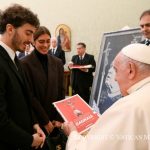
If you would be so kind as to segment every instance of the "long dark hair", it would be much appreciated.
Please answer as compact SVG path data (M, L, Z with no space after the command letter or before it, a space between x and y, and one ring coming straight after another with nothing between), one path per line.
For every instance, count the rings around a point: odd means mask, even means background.
M40 26L36 31L34 34L34 41L40 36L44 34L48 34L51 38L51 34L49 30L44 26Z

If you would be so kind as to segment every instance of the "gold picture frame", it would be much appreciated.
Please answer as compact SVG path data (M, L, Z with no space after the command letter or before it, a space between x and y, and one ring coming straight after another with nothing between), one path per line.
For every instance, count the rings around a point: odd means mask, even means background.
M62 50L66 51L67 52L71 51L71 32L70 28L66 25L65 24L62 24L58 25L55 31L55 36L57 37L58 45L59 46L61 46Z

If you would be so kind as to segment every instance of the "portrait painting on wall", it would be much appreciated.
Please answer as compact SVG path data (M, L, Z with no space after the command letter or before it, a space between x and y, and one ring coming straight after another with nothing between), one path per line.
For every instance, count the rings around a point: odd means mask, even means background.
M67 25L63 24L59 24L61 25L58 25L55 32L55 36L57 37L58 42L58 46L62 46L60 47L65 51L71 51L71 33L70 29Z

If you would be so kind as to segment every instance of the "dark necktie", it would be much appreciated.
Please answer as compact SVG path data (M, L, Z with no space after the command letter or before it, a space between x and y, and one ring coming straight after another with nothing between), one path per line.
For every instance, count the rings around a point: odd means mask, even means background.
M17 56L15 54L14 63L15 61L15 66L16 66L19 77L23 85L23 89L24 88L26 89L24 90L26 95L27 95L26 91L30 89L27 88L29 88L27 84L27 82L24 74L20 63Z
M150 44L150 40L146 40L145 45L149 46Z
M53 54L54 56L55 54L55 50L54 48L52 52Z
M21 67L19 63L19 61L16 55L15 56L14 60L15 64L15 65L19 74L21 75L19 76L22 76L22 72Z
M80 64L81 66L82 64L82 56L79 56Z
M24 85L25 83L25 77L22 69L19 61L16 55L15 54L14 63L15 61L15 65L17 69L18 74L20 78Z
M14 60L16 69L18 70L18 66L19 68L18 63L18 59L16 55L15 56Z

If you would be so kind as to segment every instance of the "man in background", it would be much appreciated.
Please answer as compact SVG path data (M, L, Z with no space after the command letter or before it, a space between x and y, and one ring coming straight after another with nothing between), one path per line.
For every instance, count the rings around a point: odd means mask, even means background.
M26 81L20 65L18 60L15 54L17 50L21 52L25 52L26 45L30 44L33 39L33 34L39 26L39 21L36 15L28 9L20 5L14 4L3 11L0 15L0 32L1 36L0 47L0 150L31 150L32 147L37 148L43 144L45 139L45 135L36 122L35 118L33 118L32 111L30 103L31 98L29 94Z
M149 46L150 44L150 9L145 11L141 14L140 19L140 25L142 33L145 39L140 43L145 44Z
M90 66L92 67L88 68L72 69L71 77L71 81L73 92L73 94L78 94L88 103L89 103L90 93L91 88L93 80L93 73L95 70L96 64L94 58L94 56L87 53L86 52L86 47L85 43L81 43L83 42L77 44L77 55L75 55L73 56L71 61L69 65L70 69L72 65L92 65Z
M32 52L33 48L34 47L30 44L29 44L25 46L27 47L26 48L24 52L20 52L18 55L19 60L20 59L28 55Z
M65 65L66 61L65 57L65 53L63 49L62 51L61 45L60 47L57 42L57 38L56 37L52 37L51 40L51 49L49 50L49 54L50 54L62 60L63 65Z
M115 78L119 85L121 93L124 97L120 99L116 102L108 109L103 113L95 124L90 130L85 137L81 136L77 131L73 123L65 123L63 127L65 132L69 135L66 150L110 150L110 149L115 150L149 150L150 144L149 140L150 130L150 108L149 110L150 104L150 71L150 47L143 44L130 44L122 49L119 53L115 58L113 64L116 73Z

